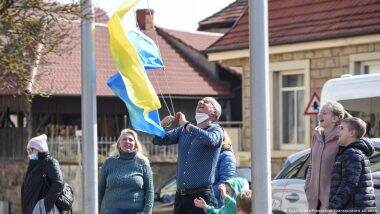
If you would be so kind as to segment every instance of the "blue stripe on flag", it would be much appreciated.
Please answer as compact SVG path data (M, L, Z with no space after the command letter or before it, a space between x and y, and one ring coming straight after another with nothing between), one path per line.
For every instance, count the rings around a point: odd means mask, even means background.
M159 48L157 46L151 38L150 38L140 31L136 30L132 31L129 31L127 34L128 39L130 39L138 54L143 63L144 67L146 71L151 70L160 69L164 68L163 61L161 57Z
M157 110L152 111L148 113L148 114L145 118L144 114L144 110L140 108L133 104L129 98L125 85L123 81L120 72L112 76L108 79L107 84L118 97L123 100L128 110L132 125L134 129L143 132L161 137L166 133L160 124L160 118Z

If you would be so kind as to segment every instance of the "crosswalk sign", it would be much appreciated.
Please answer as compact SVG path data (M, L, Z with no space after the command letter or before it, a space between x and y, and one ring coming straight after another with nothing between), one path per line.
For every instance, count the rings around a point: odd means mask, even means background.
M314 115L318 114L320 106L320 98L316 92L314 92L310 99L306 108L304 112L304 115Z

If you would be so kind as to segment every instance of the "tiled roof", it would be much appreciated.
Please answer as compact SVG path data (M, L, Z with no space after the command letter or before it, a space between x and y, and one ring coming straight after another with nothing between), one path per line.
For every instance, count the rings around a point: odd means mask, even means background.
M207 18L199 22L199 25L198 30L202 31L202 30L206 31L210 28L217 27L232 27L233 25L236 21L241 15L244 10L247 6L249 1L245 0L236 0L236 1L232 3L218 12Z
M213 43L218 39L220 38L222 34L210 33L199 32L195 33L189 32L180 31L169 29L157 28L157 30L163 33L166 33L171 36L175 38L185 44L198 51L202 51L206 49L209 45Z
M269 41L270 45L290 44L293 43L347 37L380 33L380 1L374 0L350 0L316 1L286 0L277 1L271 0L269 3ZM210 52L234 49L248 48L249 35L248 28L248 10L246 9L244 13L232 29L207 49Z
M54 95L76 95L81 94L81 55L80 32L80 27L76 26L73 30L73 36L70 50L60 56L51 53L48 57L49 64L44 64L39 66L37 75L32 89L32 93L42 92ZM112 91L107 88L106 84L107 78L113 74L116 69L113 65L112 60L108 46L108 31L106 27L96 26L95 34L96 48L96 59L97 95L112 95Z
M221 37L221 34L217 33L206 33L202 32L198 33L194 33L179 31L160 28L156 28L160 35L161 35L165 38L169 37L175 39L190 48L191 48L196 51L203 53L203 55L207 47ZM242 68L236 67L227 67L220 65L217 61L216 63L222 68L218 71L221 72L225 71L234 75L239 78L241 78L242 72Z
M181 95L189 96L196 95L225 95L229 94L229 89L223 82L213 79L199 69L197 65L193 64L177 52L162 36L158 34L157 39L166 67L166 71L154 71L148 72L148 76L157 92L162 94ZM78 38L71 41L77 43L71 51L63 54L62 56L50 55L49 58L52 63L47 65L43 65L38 68L38 74L34 83L32 92L44 91L56 95L77 95L81 94L81 79L80 32L80 28L77 26L72 33ZM95 32L96 49L97 95L104 96L113 96L112 91L107 87L106 82L109 77L115 73L116 69L113 64L109 49L108 29L104 26L97 26ZM156 37L154 31L142 31L155 41Z

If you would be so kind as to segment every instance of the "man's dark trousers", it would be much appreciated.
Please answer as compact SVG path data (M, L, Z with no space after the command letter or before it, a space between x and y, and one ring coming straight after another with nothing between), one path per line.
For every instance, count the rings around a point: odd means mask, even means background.
M205 191L201 191L191 194L181 194L177 191L175 198L174 210L174 214L203 214L205 213L203 209L199 208L194 205L194 199L197 198L202 197L208 205L213 206L217 205L216 204L216 200L211 190L203 190Z

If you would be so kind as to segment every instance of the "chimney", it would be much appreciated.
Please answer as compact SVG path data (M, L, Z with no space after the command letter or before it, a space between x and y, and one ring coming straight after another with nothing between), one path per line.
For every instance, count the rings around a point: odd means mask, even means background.
M137 23L138 25L141 30L153 30L154 28L154 24L153 17L154 11L151 9L139 9L136 11Z

